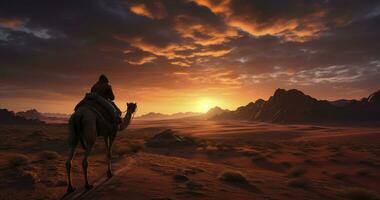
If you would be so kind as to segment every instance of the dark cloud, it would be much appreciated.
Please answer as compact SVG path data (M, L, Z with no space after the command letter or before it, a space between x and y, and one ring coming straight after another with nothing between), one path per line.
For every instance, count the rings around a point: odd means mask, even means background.
M163 99L167 98L154 92L171 95L173 90L185 96L185 92L202 91L215 91L229 93L243 90L256 90L258 94L267 95L276 87L299 87L326 98L334 98L338 95L344 96L350 88L354 91L350 97L360 97L377 87L375 81L380 77L378 64L380 56L377 52L379 48L380 6L379 2L370 0L360 1L308 1L304 0L288 1L212 0L191 0L173 1L169 0L141 1L94 0L76 1L27 1L15 0L0 3L0 101L7 103L13 98L39 99L42 95L47 100L80 98L101 73L108 74L117 91L123 92L122 98L136 96L143 99L148 95ZM240 98L247 100L257 97L248 92ZM328 84L336 84L329 91L322 94L326 89Z

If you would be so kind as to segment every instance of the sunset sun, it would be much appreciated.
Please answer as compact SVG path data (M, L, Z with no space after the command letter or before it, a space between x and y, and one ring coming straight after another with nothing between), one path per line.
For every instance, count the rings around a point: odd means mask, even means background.
M198 101L197 110L197 111L202 112L204 113L208 111L212 108L216 106L217 106L216 100L215 102L213 99L207 98L203 98Z

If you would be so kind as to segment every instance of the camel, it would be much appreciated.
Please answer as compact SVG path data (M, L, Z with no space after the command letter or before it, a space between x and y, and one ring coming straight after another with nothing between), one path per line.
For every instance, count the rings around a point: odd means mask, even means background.
M68 138L69 154L68 158L66 162L66 168L67 172L68 184L67 192L69 193L75 191L75 189L72 185L71 176L71 170L72 160L74 156L77 145L79 141L83 147L85 151L83 160L82 161L82 166L84 175L85 187L88 191L94 187L89 184L87 173L88 163L88 158L91 152L92 148L95 143L97 136L103 136L105 141L106 149L106 156L108 168L107 173L107 177L110 178L112 177L111 159L112 159L112 146L118 130L121 131L128 127L132 119L133 114L136 110L137 106L135 103L127 103L127 111L121 123L116 127L111 127L101 123L97 123L97 120L100 120L96 112L90 108L83 106L79 107L72 115L70 119L69 124L70 129Z

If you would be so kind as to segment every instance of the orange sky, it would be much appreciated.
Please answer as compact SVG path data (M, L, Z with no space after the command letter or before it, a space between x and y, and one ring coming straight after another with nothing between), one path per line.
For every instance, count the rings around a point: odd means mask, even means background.
M379 89L380 67L380 44L372 41L380 41L380 3L375 1L286 1L223 0L219 1L203 0L159 0L78 2L69 0L62 2L37 3L12 1L0 8L0 107L17 111L35 108L42 112L70 113L75 105L93 85L100 74L107 74L113 87L117 104L124 109L127 101L137 102L139 106L138 115L150 112L170 113L191 111L204 112L215 106L230 109L235 109L259 98L268 99L277 88L298 89L318 99L360 99Z

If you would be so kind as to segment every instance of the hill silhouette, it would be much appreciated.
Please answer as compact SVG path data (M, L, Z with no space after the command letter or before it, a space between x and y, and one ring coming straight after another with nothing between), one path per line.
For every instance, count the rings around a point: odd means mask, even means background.
M171 114L165 114L153 112L149 112L149 113L142 115L138 117L136 117L136 119L147 120L163 120L174 119L178 119L192 117L198 116L202 114L203 113L191 112L182 112Z
M38 119L28 119L21 116L16 115L13 111L10 111L6 109L0 109L0 124L44 124L44 122Z
M360 100L344 100L344 99L336 101L319 100L305 94L301 91L294 89L289 90L277 89L274 94L266 101L260 99L245 106L240 107L234 111L224 112L211 118L214 119L230 119L249 120L280 123L305 123L309 122L313 123L334 122L357 122L380 121L380 91L375 92L368 97Z

